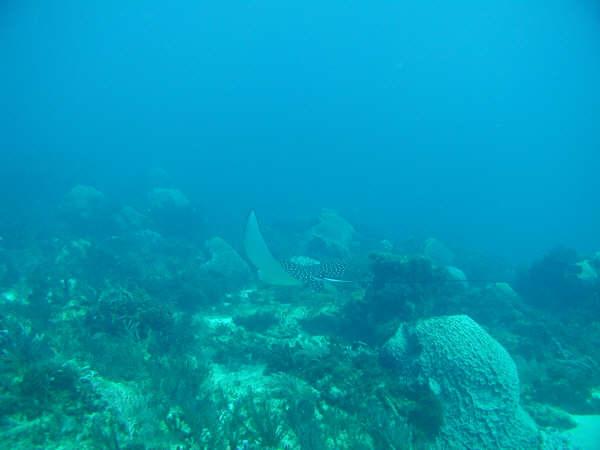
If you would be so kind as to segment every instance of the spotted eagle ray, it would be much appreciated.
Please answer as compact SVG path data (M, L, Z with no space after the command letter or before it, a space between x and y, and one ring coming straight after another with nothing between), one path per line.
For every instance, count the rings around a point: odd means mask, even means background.
M247 257L257 270L259 278L265 283L278 286L290 286L307 285L316 290L322 290L326 283L337 284L352 283L342 279L345 271L344 265L340 263L326 263L304 256L297 256L283 262L276 259L269 249L260 230L254 211L251 211L247 221L244 238L244 246Z
M340 284L351 282L342 279L345 272L345 267L342 263L336 262L327 263L305 256L295 256L282 263L284 270L294 278L316 290L323 290L325 283Z

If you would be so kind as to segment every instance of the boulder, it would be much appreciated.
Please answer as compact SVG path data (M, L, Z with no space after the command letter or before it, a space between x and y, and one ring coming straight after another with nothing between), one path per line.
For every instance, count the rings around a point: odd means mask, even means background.
M70 228L77 232L96 234L107 230L108 225L111 223L110 206L108 201L104 194L92 186L77 185L68 192L63 199L60 206L60 213Z
M190 201L186 195L178 189L168 188L155 188L150 191L148 195L149 216L152 221L154 226L162 233L166 235L186 235L192 233L197 229L198 225L193 208Z
M430 238L425 241L423 249L423 254L426 258L430 259L433 263L439 266L448 266L453 264L455 259L454 253L442 242L434 238Z
M145 216L134 208L130 206L124 206L119 210L115 216L115 223L117 227L120 232L125 233L136 231L144 229L147 225L147 220Z
M151 211L155 213L167 213L187 208L191 205L189 199L179 189L165 188L153 188L148 195L149 204Z
M252 273L248 265L245 261L236 251L233 247L220 237L214 237L206 242L205 246L210 254L210 259L201 266L200 271L204 274L208 275L213 282L221 286L223 291L230 291L244 287L252 278Z
M306 245L306 250L307 254L313 255L319 259L344 259L349 257L351 252L351 247L355 233L354 227L345 219L332 210L324 209L321 213L317 224L310 228L307 234Z

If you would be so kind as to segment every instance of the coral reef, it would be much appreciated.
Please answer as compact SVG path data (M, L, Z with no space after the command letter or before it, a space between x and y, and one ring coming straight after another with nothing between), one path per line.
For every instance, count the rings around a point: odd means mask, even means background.
M437 240L384 243L381 236L364 236L338 214L325 209L317 220L295 222L282 229L268 229L279 254L306 256L290 258L294 283L266 283L259 280L236 249L242 242L222 229L204 229L194 201L175 188L154 188L147 197L120 201L88 186L75 186L56 207L56 219L41 233L29 222L2 224L0 251L0 447L20 449L209 449L213 450L304 449L334 450L472 448L567 449L586 440L600 408L599 254L580 255L567 251L553 252L511 280L512 268L456 248L451 252ZM344 258L344 282L318 289L334 267L338 273ZM281 271L291 267L274 259Z

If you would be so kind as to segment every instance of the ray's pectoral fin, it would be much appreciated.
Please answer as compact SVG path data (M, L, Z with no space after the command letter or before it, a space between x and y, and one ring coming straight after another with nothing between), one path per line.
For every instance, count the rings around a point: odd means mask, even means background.
M251 211L247 221L244 238L244 246L247 257L257 270L260 280L268 284L280 286L296 286L301 284L301 282L286 272L280 262L273 256L266 243L260 230L254 211Z

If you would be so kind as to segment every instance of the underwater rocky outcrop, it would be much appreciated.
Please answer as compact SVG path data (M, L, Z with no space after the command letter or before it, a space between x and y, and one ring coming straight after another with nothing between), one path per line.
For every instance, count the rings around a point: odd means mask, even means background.
M435 314L440 307L441 300L448 298L457 286L454 282L448 283L449 275L445 268L436 267L428 259L421 257L413 257L388 253L375 253L370 255L370 267L372 278L361 300L347 303L343 315L347 323L344 327L351 337L373 343L382 343L392 335L400 323Z
M204 284L213 296L219 297L230 291L236 291L246 286L253 278L250 268L243 258L240 256L232 246L220 237L214 237L205 242L205 246L209 254L209 259L198 268L198 276L204 279Z
M114 219L117 230L122 233L138 231L148 227L149 221L147 217L136 209L128 205L125 205L115 214Z
M541 259L533 263L529 268L518 275L515 286L517 290L528 303L546 310L568 314L576 313L587 315L591 312L595 315L600 312L600 283L597 273L598 264L594 258L586 259L581 259L575 250L564 248L556 248Z
M305 253L324 260L333 259L347 259L350 255L352 251L353 241L355 237L355 229L350 223L336 212L325 208L320 214L318 223L313 226L307 231L305 239Z
M175 211L185 209L190 207L190 201L186 195L180 190L173 188L154 188L148 193L148 198L150 210L154 213L165 214L173 213Z
M71 233L83 235L102 235L112 228L112 206L105 194L94 187L86 185L76 185L64 196L59 209L60 215Z
M149 215L155 227L162 233L177 235L189 235L196 228L195 225L196 216L190 200L180 189L159 187L151 190L148 194L148 205Z
M444 243L439 240L435 238L429 238L424 242L422 251L423 255L438 266L448 266L454 264L456 259L455 255Z

